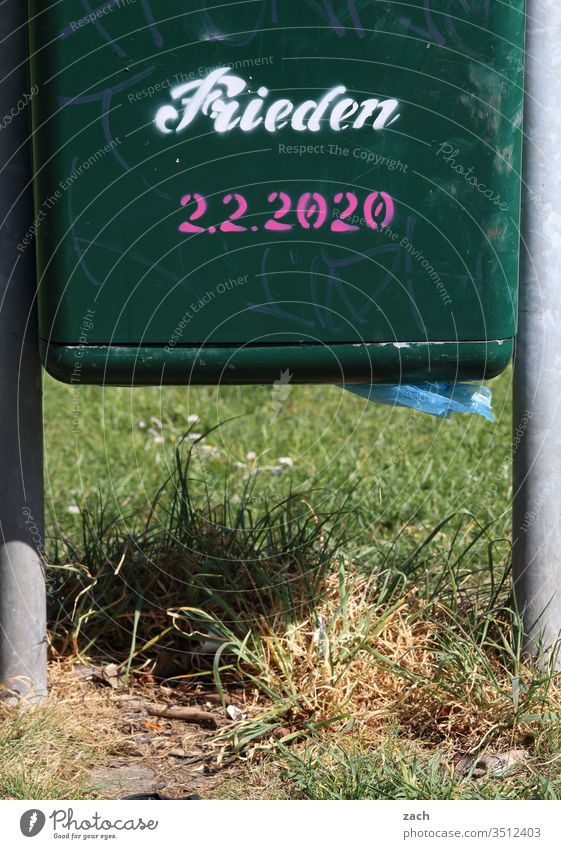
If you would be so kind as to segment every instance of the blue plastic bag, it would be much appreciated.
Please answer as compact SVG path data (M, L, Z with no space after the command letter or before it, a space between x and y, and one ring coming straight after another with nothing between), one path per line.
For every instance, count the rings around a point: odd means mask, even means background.
M427 383L417 384L344 385L342 388L378 404L416 409L424 413L443 418L449 418L452 413L474 414L482 416L490 422L495 422L492 410L492 392L487 386L449 382Z

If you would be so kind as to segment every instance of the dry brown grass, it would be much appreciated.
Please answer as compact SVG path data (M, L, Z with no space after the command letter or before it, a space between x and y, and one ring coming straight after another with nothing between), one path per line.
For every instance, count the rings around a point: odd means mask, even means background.
M296 752L305 751L305 739L336 747L360 744L362 750L382 752L389 738L399 739L399 745L425 754L436 749L448 760L455 753L477 751L489 743L495 749L508 749L530 735L539 736L550 717L561 716L561 690L558 677L530 666L520 666L504 637L511 625L506 608L489 609L481 620L477 592L467 583L452 605L450 597L434 601L413 590L390 594L385 604L380 604L379 584L346 561L337 563L313 604L289 618L280 604L255 618L250 636L245 642L207 613L191 609L170 609L171 621L191 638L205 636L204 620L209 627L206 637L222 635L224 653L218 660L222 683L244 685L237 697L249 713L248 720L225 725L212 742L205 731L179 729L169 737L167 748L180 744L209 753L214 764L222 762L233 741L245 755L276 749L280 743L297 742ZM91 770L117 757L142 758L132 744L121 704L132 695L149 701L163 697L168 701L201 702L201 685L188 676L180 689L161 687L145 668L141 679L133 673L129 684L116 691L76 677L72 658L50 664L50 699L43 705L23 711L0 706L0 752L3 798L90 798L96 793L91 784ZM522 680L518 705L513 701L513 670ZM169 751L154 756L168 772ZM267 797L269 790L264 785L258 793Z
M51 690L48 700L36 706L15 707L0 703L0 797L25 799L88 798L96 795L90 779L92 768L114 754L121 746L115 726L115 711L103 693L92 692L70 675L68 664L54 664L50 671Z
M97 752L105 753L109 751L116 755L128 752L118 726L116 693L109 687L93 686L91 682L78 676L75 671L75 659L67 659L63 661L52 662L49 666L49 685L50 691L48 705L57 705L65 714L65 730L69 736L81 741L94 758Z
M228 634L238 658L238 671L247 684L247 674L263 695L260 714L280 708L278 722L288 733L321 727L324 734L347 732L367 745L378 745L392 727L409 740L464 752L475 751L488 742L504 748L538 731L542 721L561 714L560 676L540 671L533 665L519 666L501 638L512 626L504 611L491 611L492 625L483 632L469 633L473 620L473 601L467 592L464 609L452 609L439 602L428 602L412 591L382 607L377 604L375 583L348 566L326 579L325 590L307 619L286 625L282 614L255 622L251 641L245 646ZM517 704L513 695L513 669L521 681ZM318 634L318 621L324 625Z

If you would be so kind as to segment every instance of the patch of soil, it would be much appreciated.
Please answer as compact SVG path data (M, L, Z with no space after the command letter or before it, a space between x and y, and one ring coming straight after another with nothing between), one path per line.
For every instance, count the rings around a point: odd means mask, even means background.
M204 689L200 684L183 684L176 686L157 682L148 676L138 679L132 676L127 684L122 678L106 674L100 668L67 663L52 664L50 671L51 697L78 720L67 730L95 751L96 761L90 765L91 782L98 796L107 800L137 795L158 798L180 799L192 796L208 798L226 778L230 780L243 769L235 757L223 757L223 749L215 743L217 730L232 723L216 691ZM177 709L189 719L169 718ZM240 703L232 695L227 704L236 706Z

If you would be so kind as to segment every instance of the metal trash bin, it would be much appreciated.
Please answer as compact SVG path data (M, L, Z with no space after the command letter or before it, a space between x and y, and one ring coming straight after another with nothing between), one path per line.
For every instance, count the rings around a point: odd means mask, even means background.
M96 6L65 0L49 6L30 0L36 219L20 250L38 249L40 340L45 368L62 381L113 384L256 383L272 381L289 368L293 382L348 383L486 378L498 374L510 361L516 329L525 16L523 0L438 0L408 4L366 0L235 0L212 8L203 0L165 0L109 0Z

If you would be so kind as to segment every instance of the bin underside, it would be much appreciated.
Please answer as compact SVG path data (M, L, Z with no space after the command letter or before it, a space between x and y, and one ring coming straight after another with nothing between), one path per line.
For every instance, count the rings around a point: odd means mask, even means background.
M41 355L48 373L61 381L74 384L133 385L208 385L219 383L230 385L272 383L288 370L292 384L321 383L408 383L432 380L480 380L492 378L504 370L512 358L514 340L510 338L486 342L395 342L357 344L275 345L168 346L160 345L69 345L49 343L41 339Z

